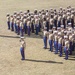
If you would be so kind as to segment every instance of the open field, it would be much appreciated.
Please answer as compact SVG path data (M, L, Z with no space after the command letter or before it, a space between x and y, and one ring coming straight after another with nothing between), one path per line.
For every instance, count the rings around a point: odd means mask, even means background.
M18 36L13 32L12 32L8 30L7 31L6 16L7 13L11 13L11 15L14 11L18 11L23 10L23 11L29 9L32 11L35 9L41 9L45 8L43 9L55 8L59 8L60 6L64 7L68 7L66 6L70 5L74 7L75 7L75 0L0 0L0 75L75 75L75 55L70 56L69 58L70 59L66 61L62 58L64 58L64 56L60 58L57 54L56 56L55 54L43 49L43 42L41 37L39 36L30 37L26 37L26 42L27 46L25 51L26 53L26 60L24 61L19 60L21 59L19 48L20 48L20 44Z

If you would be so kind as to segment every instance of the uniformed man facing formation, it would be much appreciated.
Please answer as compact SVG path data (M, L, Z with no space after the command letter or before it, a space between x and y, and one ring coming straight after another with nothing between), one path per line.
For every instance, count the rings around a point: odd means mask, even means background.
M21 60L25 60L25 52L26 44L24 40L24 37L21 37L20 44L21 42L20 51L22 58Z

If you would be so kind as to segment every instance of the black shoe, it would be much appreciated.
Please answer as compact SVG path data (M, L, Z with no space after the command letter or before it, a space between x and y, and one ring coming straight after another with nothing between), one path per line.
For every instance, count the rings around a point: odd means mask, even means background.
M54 53L57 54L59 53Z
M48 48L44 47L42 48L46 49Z
M53 52L53 50L50 51Z
M63 58L66 60L68 60L68 58Z
M59 57L62 57L62 55L59 55Z
M72 55L72 53L69 53L69 55Z
M25 60L25 58L20 59L23 60Z

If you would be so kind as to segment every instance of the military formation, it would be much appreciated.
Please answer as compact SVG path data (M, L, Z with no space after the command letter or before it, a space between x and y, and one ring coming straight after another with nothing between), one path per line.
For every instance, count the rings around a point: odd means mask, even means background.
M29 37L31 34L32 33L36 34L34 35L39 35L40 32L43 32L43 39L44 45L44 49L47 49L47 45L49 44L51 53L53 51L55 51L55 54L58 54L59 53L60 58L63 54L64 52L65 54L65 58L67 61L69 53L71 56L75 48L75 41L74 43L75 37L75 27L74 23L75 17L75 8L70 6L66 7L68 8L64 8L60 7L59 10L54 9L52 8L44 10L44 9L37 11L39 10L35 9L34 12L30 12L30 10L17 12L15 10L14 14L10 15L11 14L7 14L7 20L8 30L14 31L18 36L19 34L21 38L22 36L22 40L24 36L26 33ZM21 53L23 58L21 59L24 59L24 52L23 54ZM22 44L24 44L23 42L21 45L22 48ZM22 52L22 49L21 50Z

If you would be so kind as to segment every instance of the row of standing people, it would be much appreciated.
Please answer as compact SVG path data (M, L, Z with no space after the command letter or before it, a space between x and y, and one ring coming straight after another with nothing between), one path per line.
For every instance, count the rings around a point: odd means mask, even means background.
M64 51L65 53L65 59L67 60L68 59L68 55L72 55L72 54L75 49L75 27L73 28L71 27L71 23L68 23L68 27L65 28L67 29L64 29L64 25L61 25L61 27L58 27L57 30L54 28L56 27L54 27L48 31L47 32L47 27L45 27L43 32L44 34L43 39L44 45L44 49L47 49L47 44L48 46L47 42L48 40L49 44L51 53L54 49L56 55L57 54L58 54L59 51L59 56L62 57Z
M75 13L75 9L69 6L67 9L61 8L57 11L56 9L45 10L41 10L39 11L35 10L34 12L30 12L30 10L28 10L24 12L20 11L21 12L17 12L15 11L13 15L7 14L7 19L8 29L11 29L11 31L15 31L18 35L24 36L24 34L28 34L30 37L31 32L36 34L37 36L38 34L41 30L42 29L46 26L47 27L47 31L49 31L49 29L53 29L51 28L56 27L56 31L57 29L57 27L61 27L61 25L64 25L64 30L67 26L66 25L71 22L71 25L73 29L74 27L74 21Z

